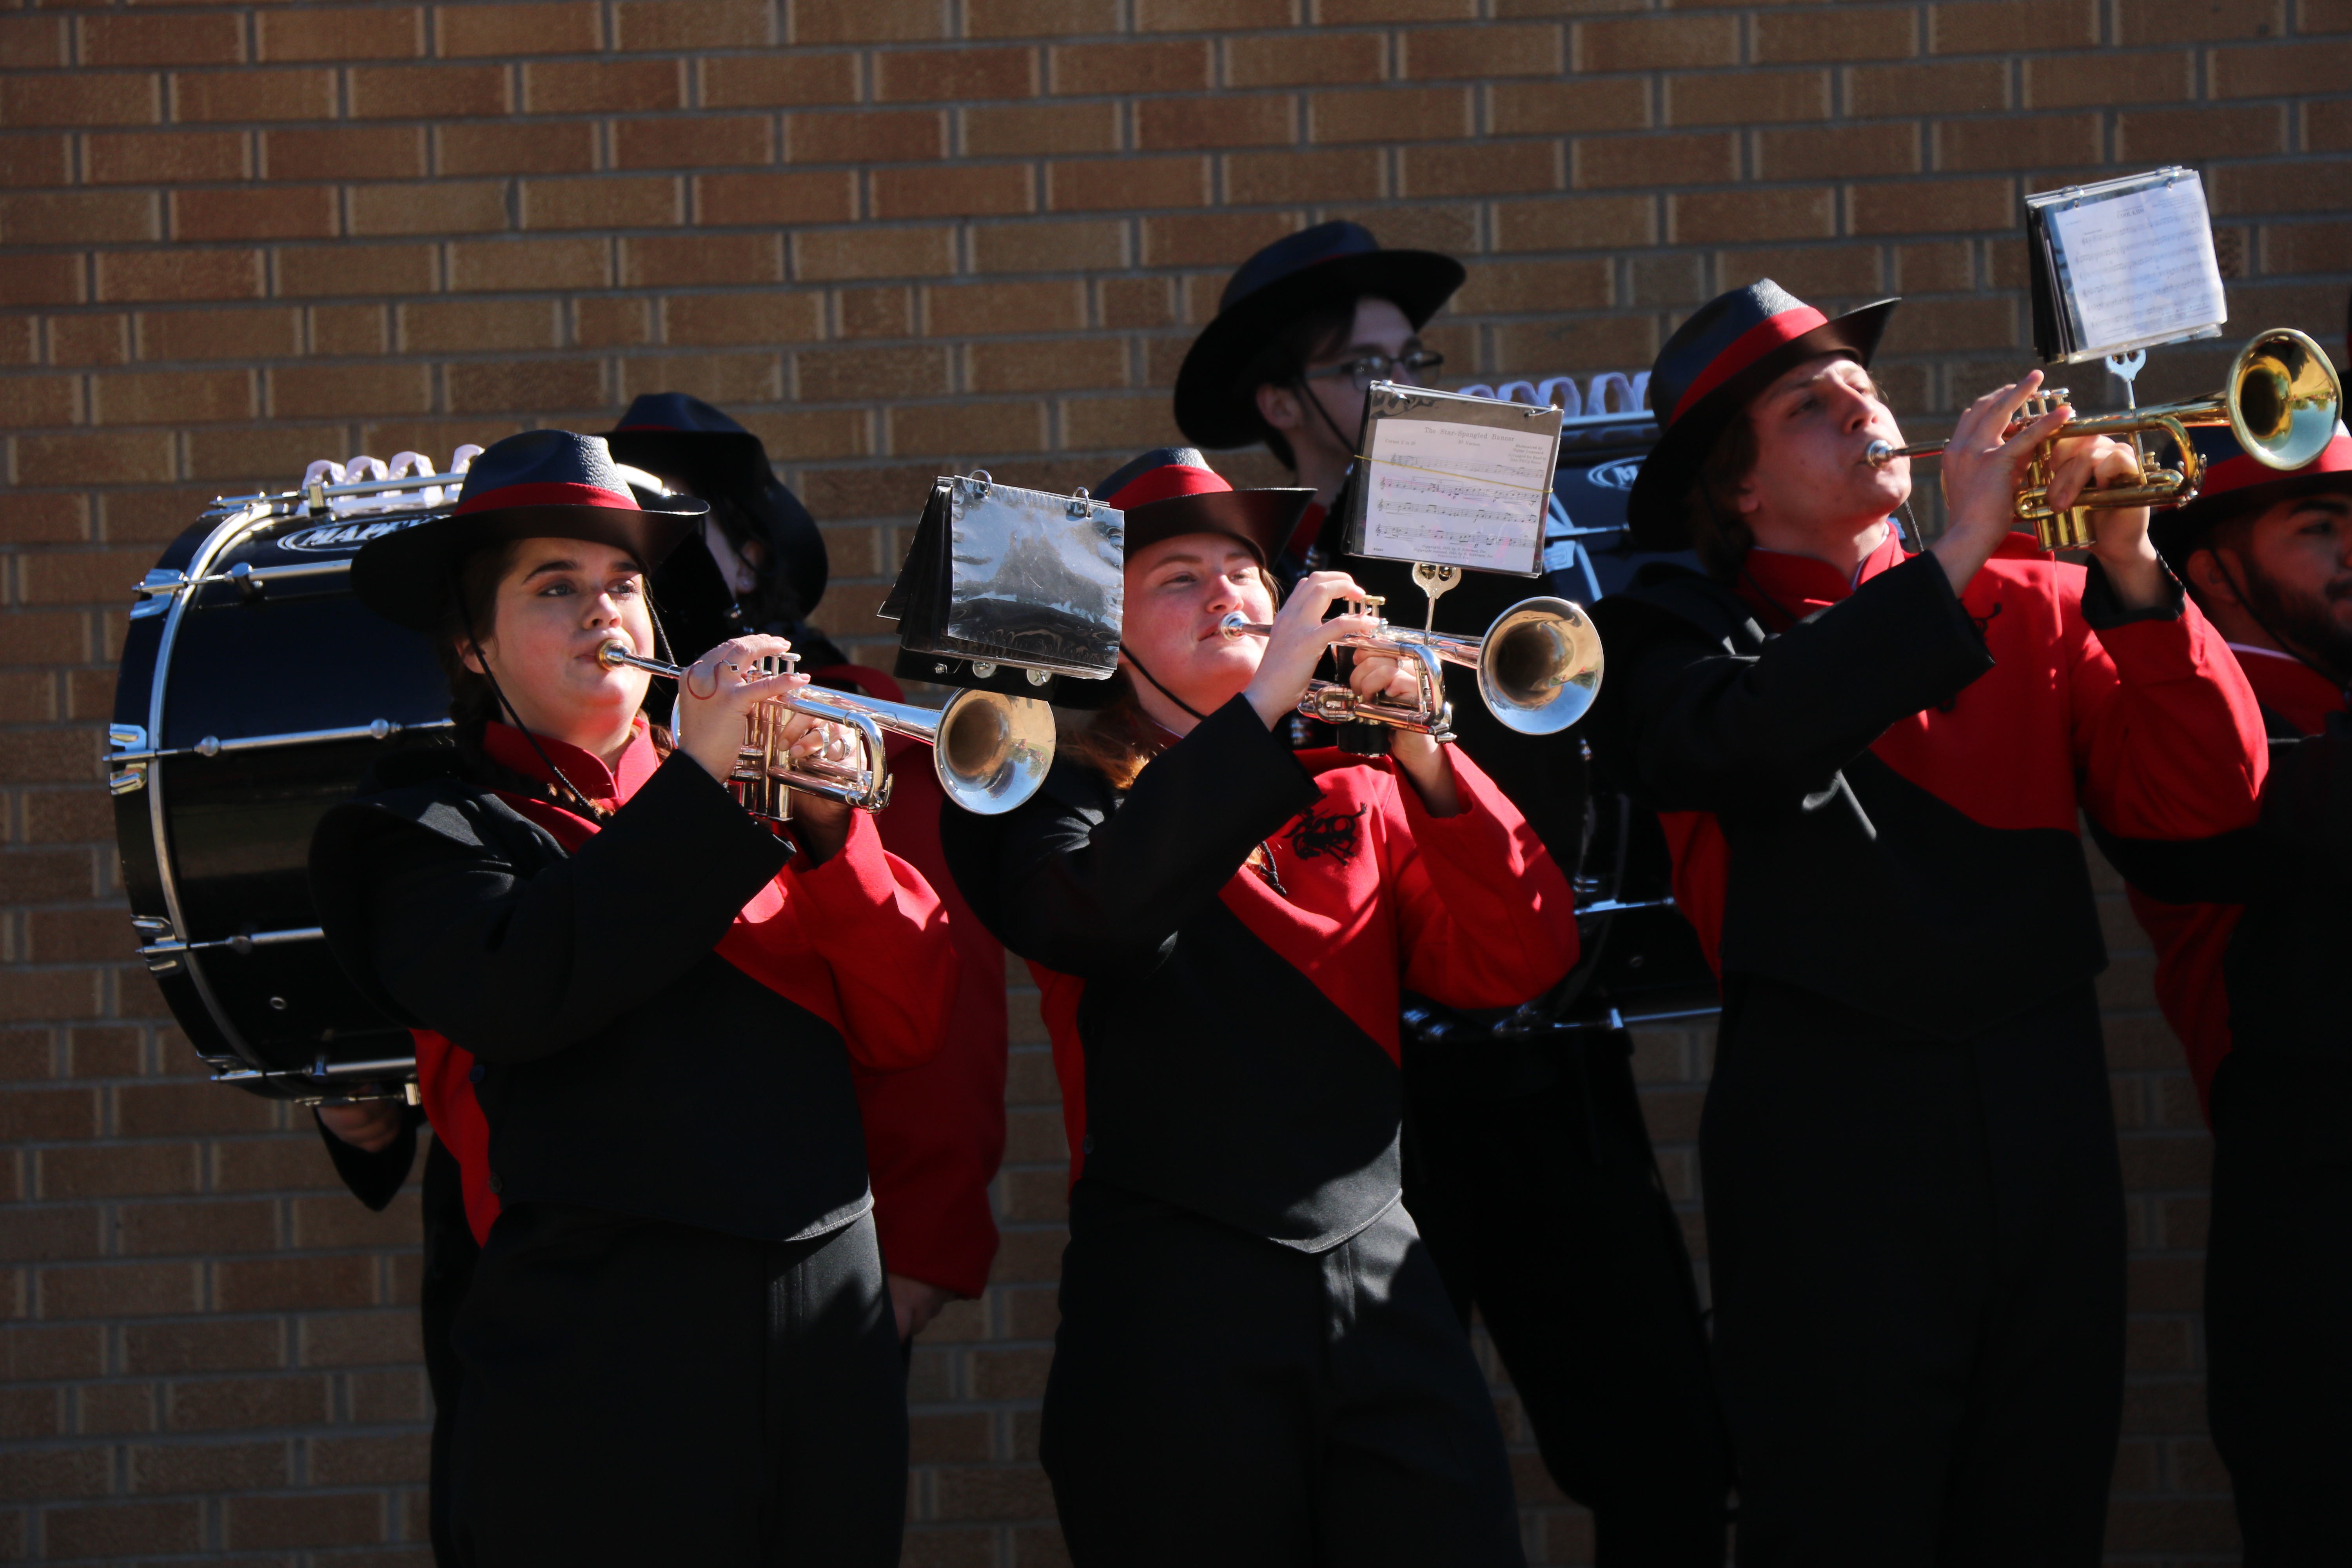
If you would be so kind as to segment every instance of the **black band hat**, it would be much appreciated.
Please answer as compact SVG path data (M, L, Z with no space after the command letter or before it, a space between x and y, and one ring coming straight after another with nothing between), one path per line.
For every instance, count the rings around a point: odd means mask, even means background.
M818 525L794 493L775 478L761 439L725 413L690 395L661 392L636 397L604 438L615 460L730 497L762 530L802 616L812 613L824 594L829 576L829 557Z
M559 430L538 430L506 437L475 457L453 511L367 542L349 569L352 592L368 608L400 626L430 634L462 562L481 549L527 538L567 538L602 543L627 552L649 574L685 539L709 509L692 497L659 497L642 507L600 437Z
M2271 468L2248 454L2228 427L2201 426L2191 429L2191 438L2206 466L2199 496L2187 504L2157 511L2150 526L2150 538L2173 574L2186 582L2187 564L2214 526L2232 517L2256 511L2306 494L2331 491L2352 493L2352 436L2339 421L2333 439L2311 463L2288 471Z
M1369 230L1352 222L1332 221L1309 227L1261 248L1236 271L1221 296L1219 312L1196 337L1179 372L1174 395L1175 421L1187 438L1203 447L1228 448L1255 445L1262 437L1252 388L1239 385L1241 377L1272 337L1295 318L1326 301L1377 297L1396 304L1417 331L1461 286L1467 274L1455 259L1434 252L1382 248Z
M1626 502L1631 543L1637 552L1672 551L1690 548L1685 501L1702 463L1722 433L1773 380L1793 366L1823 353L1844 353L1867 367L1898 299L1883 300L1832 319L1766 279L1717 297L1696 311L1670 337L1654 363L1649 384L1651 404L1663 426L1660 438L1643 460Z
M1316 493L1312 489L1234 489L1193 447L1162 447L1143 454L1105 479L1094 492L1102 504L1124 512L1124 554L1129 561L1144 548L1166 539L1199 532L1216 532L1233 537L1250 547L1263 567L1272 565Z

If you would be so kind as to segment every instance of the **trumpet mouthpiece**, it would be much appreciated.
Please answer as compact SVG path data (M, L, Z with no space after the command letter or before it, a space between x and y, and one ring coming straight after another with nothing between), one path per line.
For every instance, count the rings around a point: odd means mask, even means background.
M1865 461L1874 468L1884 468L1896 457L1895 448L1888 442L1882 438L1873 440L1865 449Z

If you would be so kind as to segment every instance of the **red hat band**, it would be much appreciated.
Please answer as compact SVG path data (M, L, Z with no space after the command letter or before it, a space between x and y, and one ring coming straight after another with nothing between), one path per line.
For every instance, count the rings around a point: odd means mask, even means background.
M487 510L541 506L593 506L631 510L641 510L634 497L591 485L568 482L528 482L492 489L466 498L455 508L452 516Z
M1186 496L1232 492L1233 486L1213 469L1172 463L1149 469L1101 500L1104 505L1121 510L1132 510L1152 502Z
M2352 471L2352 437L2340 424L2334 437L2319 456L2305 466L2288 471L2273 468L2242 452L2208 466L2200 492L2200 498L2215 498L2236 490L2303 476Z
M1828 318L1814 307L1801 304L1770 316L1753 326L1727 346L1686 389L1668 416L1676 419L1710 393L1764 357L1768 353L1827 323Z

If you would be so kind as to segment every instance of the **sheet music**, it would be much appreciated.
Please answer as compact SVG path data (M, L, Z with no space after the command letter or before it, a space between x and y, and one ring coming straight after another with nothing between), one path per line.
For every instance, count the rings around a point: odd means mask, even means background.
M1364 553L1388 558L1526 574L1538 559L1558 437L1556 430L1517 429L1392 416L1374 421L1365 481Z
M2098 199L2051 205L2043 214L2053 238L2065 300L2075 319L2077 356L2086 357L2208 333L2228 319L2201 181L2191 175Z

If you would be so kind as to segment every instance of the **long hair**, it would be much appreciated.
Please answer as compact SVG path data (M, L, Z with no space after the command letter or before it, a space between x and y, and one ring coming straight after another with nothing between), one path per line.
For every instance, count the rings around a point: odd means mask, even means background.
M1738 490L1753 469L1758 455L1757 438L1749 411L1743 409L1725 426L1703 459L1685 501L1689 537L1708 575L1724 584L1737 583L1754 539L1752 531L1737 508Z

